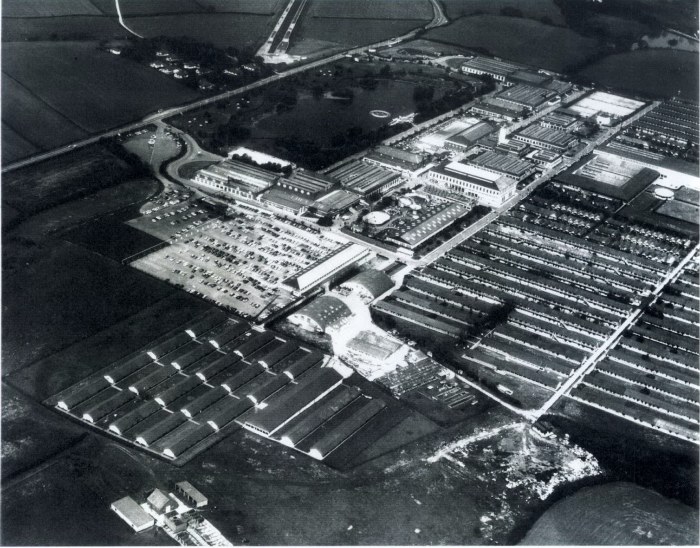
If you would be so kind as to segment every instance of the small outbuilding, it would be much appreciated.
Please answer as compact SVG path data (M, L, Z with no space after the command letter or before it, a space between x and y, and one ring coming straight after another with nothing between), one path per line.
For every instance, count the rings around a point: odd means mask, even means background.
M205 496L190 483L187 481L183 481L176 484L176 490L179 496L180 494L186 503L196 508L198 508L208 505L208 498Z

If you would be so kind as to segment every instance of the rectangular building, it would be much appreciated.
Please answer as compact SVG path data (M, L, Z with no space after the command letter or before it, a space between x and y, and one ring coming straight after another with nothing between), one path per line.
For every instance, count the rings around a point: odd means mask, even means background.
M351 207L360 201L360 195L351 191L343 189L337 189L317 199L313 204L317 211L321 215L334 215Z
M507 88L496 94L496 98L517 108L522 108L531 111L537 110L557 96L555 92L541 88L523 84L518 84L511 87Z
M295 291L306 292L323 283L350 266L354 265L367 258L371 253L368 249L361 245L353 243L348 243L326 257L317 261L293 276L284 281L285 284L291 286Z
M517 132L513 137L514 140L520 141L537 148L555 151L559 153L563 153L576 144L577 140L575 137L564 131L550 127L544 127L538 124L533 124Z
M496 151L487 151L477 156L462 162L468 165L473 165L500 176L504 176L509 177L519 182L531 174L534 170L533 165L529 162L520 158L516 155L512 154L503 153Z
M155 520L131 497L127 496L112 503L109 507L130 526L134 531L139 532L149 528L155 524Z
M398 148L387 146L379 146L372 152L365 157L364 161L368 163L378 165L405 175L412 174L425 164L425 159L423 155L402 150Z
M481 167L460 162L453 161L443 163L431 169L423 176L428 183L452 192L462 193L474 197L479 204L491 207L498 207L513 196L516 190L516 181L512 178L497 174Z
M344 187L364 197L385 193L397 186L402 182L400 173L358 160L354 160L330 172L330 174L339 180Z
M477 56L465 62L462 66L462 71L468 74L481 75L486 75L490 76L497 81L504 82L507 77L515 73L524 67L508 62L485 57Z
M329 191L337 182L331 177L318 173L299 169L289 177L278 179L277 186L283 189L291 191L311 200Z
M252 198L271 187L278 180L278 175L272 172L235 160L226 160L219 163L198 171L193 181L212 190L235 196Z

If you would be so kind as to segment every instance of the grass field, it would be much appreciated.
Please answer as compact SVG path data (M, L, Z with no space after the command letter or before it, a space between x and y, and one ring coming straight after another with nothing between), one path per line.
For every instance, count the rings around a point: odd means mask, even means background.
M153 37L161 35L176 37L187 36L199 41L210 43L217 47L224 48L231 46L241 50L254 51L264 42L275 23L275 18L267 14L256 14L244 13L240 14L222 13L198 13L197 14L163 15L144 17L130 17L128 21L129 26L139 33L147 37Z
M26 156L25 152L29 149L26 144L33 147L35 151L49 149L61 144L77 140L87 136L87 132L51 107L25 87L9 76L3 74L2 85L3 159L3 164ZM5 127L10 131L5 134Z
M374 19L405 19L430 21L433 17L433 10L429 0L355 0L351 2L334 0L314 1L308 14L312 17L333 18Z
M299 49L304 48L305 41L321 41L330 45L337 44L349 46L357 46L369 44L404 34L415 28L424 26L425 21L418 19L369 19L318 17L307 17L301 20L292 36L290 53L295 54Z
M585 38L568 29L543 24L537 21L519 18L484 15L459 19L447 26L434 29L427 32L425 38L471 48L481 48L498 57L560 72L567 66L584 61L598 48L595 40Z
M598 62L587 67L580 72L579 76L616 90L638 93L645 96L666 98L678 95L696 102L698 94L698 79L699 73L696 53L666 49L651 49L634 51L607 57ZM653 78L648 76L654 74Z
M59 2L55 1L37 0L4 0L2 8L2 17L49 17L75 15L101 15L100 10L89 0L63 0Z
M538 20L544 17L548 18L555 24L559 24L563 23L563 18L559 9L553 0L528 0L525 2L521 0L441 0L449 19L455 19L459 17L480 14L491 14L498 15L503 8L514 8L521 11L524 17Z
M2 386L2 442L2 479L7 480L40 463L51 456L69 448L80 440L85 432L75 425L67 422L45 408L38 402L29 400L5 382Z
M28 214L44 210L77 197L120 183L132 176L133 170L126 162L99 145L95 145L79 149L70 154L53 158L36 165L9 172L2 180L3 201L18 210Z
M40 149L35 145L30 142L16 132L5 123L3 121L1 131L1 140L3 145L1 153L2 157L0 163L7 163L16 159L22 158L38 152Z
M93 132L120 125L166 106L182 103L197 98L199 94L179 84L172 79L158 72L97 49L94 43L61 42L55 43L8 43L3 46L3 73L11 77L30 90L45 103L86 131ZM41 120L34 120L26 119L27 124L41 124ZM82 99L76 102L76 96Z
M696 510L631 483L621 482L586 488L560 501L547 511L535 524L522 543L528 545L565 545L569 544L588 545L698 545L698 514Z
M120 26L116 18L112 18L99 15L74 15L63 17L22 17L14 18L2 17L2 42L46 41L51 40L91 40L96 41L123 38L129 34L124 28Z

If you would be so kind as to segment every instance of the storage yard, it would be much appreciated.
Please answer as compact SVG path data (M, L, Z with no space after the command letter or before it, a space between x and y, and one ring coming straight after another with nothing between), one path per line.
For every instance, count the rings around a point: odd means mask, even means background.
M342 444L344 456L362 451L375 439L370 435L359 435L387 405L384 401L365 394L361 388L343 382L352 373L349 369L333 367L324 354L273 332L252 329L246 322L228 317L222 311L214 309L195 318L134 353L119 360L48 399L46 403L125 442L181 465L234 431L243 428L323 460Z
M207 220L197 216L206 215L202 209L177 213L182 207L172 206L175 214L172 221L151 216L156 222L139 221L149 229L162 224L168 232L171 244L133 262L132 266L203 296L246 317L265 317L295 300L291 287L285 288L281 283L339 248L341 244L331 236L291 220L281 221L271 214L240 205L232 208L225 218ZM182 217L181 224L172 224Z

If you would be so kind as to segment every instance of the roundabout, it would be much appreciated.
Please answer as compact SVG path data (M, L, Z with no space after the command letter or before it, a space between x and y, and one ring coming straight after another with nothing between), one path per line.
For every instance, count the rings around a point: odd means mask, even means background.
M387 118L391 115L388 111L382 110L371 110L370 113L373 117L380 118Z

